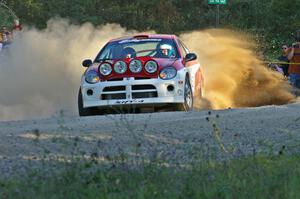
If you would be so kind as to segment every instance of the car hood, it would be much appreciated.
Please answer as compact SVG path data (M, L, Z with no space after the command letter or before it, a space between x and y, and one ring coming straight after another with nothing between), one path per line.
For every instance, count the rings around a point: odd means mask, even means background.
M172 59L156 58L152 58L153 60L157 62L160 68L162 68L175 65L176 62L180 60L178 59Z

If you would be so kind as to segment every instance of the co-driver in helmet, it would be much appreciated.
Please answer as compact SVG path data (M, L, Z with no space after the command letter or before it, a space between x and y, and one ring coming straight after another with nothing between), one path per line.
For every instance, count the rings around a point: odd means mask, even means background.
M175 57L174 50L173 46L171 44L165 43L159 43L157 46L157 52L155 56L155 57L162 58L170 58Z

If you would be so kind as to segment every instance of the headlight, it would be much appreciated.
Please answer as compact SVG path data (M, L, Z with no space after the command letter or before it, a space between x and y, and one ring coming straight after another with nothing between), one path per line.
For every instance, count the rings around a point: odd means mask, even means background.
M116 73L122 74L126 72L127 68L127 67L126 63L122 61L119 61L114 64L114 69Z
M131 60L129 67L131 72L136 73L138 73L142 71L142 65L141 61L137 60L133 60L132 62Z
M158 67L157 63L154 61L148 61L145 66L145 70L149 73L155 73L157 71Z
M168 80L174 78L177 74L177 70L175 68L171 67L167 67L163 69L162 69L159 76L160 76L160 78L164 80Z
M98 73L95 71L88 71L85 76L86 83L87 82L92 84L97 83L101 80L100 79Z
M111 65L107 63L104 63L100 65L99 70L102 75L106 76L110 74L111 74L112 70L112 69Z

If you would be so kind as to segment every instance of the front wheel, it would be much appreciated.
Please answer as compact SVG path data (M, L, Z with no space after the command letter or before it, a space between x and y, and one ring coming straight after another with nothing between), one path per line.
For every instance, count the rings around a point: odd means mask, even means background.
M193 93L189 78L187 76L185 80L184 91L184 103L178 105L177 108L178 110L183 111L192 111L193 109Z

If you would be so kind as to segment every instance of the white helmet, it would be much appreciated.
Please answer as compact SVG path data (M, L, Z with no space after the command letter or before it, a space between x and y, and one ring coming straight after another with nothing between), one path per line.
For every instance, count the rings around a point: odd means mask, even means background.
M163 54L169 57L174 56L174 51L173 46L167 43L162 43L164 44L160 44L159 48L162 50L166 50L167 51L163 52Z

